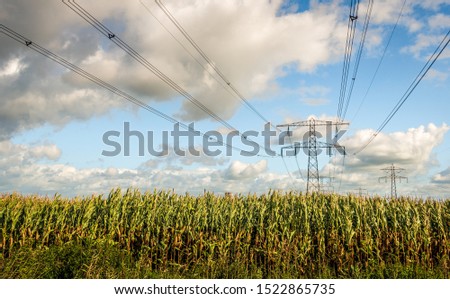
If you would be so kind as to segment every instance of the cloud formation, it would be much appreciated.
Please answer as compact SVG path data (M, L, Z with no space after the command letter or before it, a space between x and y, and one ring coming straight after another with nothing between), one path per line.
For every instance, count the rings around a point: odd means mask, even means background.
M111 189L117 187L125 188L134 187L146 190L155 188L160 189L174 189L178 192L202 193L203 189L219 192L255 192L259 193L274 189L299 189L304 191L304 181L299 178L293 180L288 174L282 174L269 170L268 160L262 160L251 163L237 160L230 161L224 157L193 156L181 157L174 155L172 150L164 157L151 159L134 169L113 167L103 168L98 167L84 168L58 163L61 153L59 148L51 144L44 144L31 146L15 144L10 141L1 141L0 146L0 192L8 192L16 190L26 193L38 192L42 194L51 194L57 192L67 196L94 193L107 193ZM378 194L384 187L376 178L385 175L380 169L387 167L392 163L401 168L405 168L404 175L410 178L409 184L399 185L398 190L403 194L439 194L450 190L450 168L429 177L433 185L439 185L442 190L432 189L426 182L417 178L427 174L437 165L432 150L441 143L450 126L444 124L440 126L430 125L387 134L381 133L366 150L355 156L350 154L371 135L371 131L358 131L343 142L347 147L348 157L336 156L320 170L322 174L334 176L334 192L354 192L358 185Z
M339 45L344 37L346 28L337 3L323 4L312 4L310 10L300 13L278 14L282 0L263 2L256 6L251 0L238 3L231 1L196 1L180 2L167 1L166 5L195 40L246 98L263 95L274 86L276 78L283 75L281 68L286 65L295 65L298 70L307 72L315 70L316 66L339 61L341 52ZM4 140L16 133L48 123L62 125L74 120L82 120L107 113L113 108L123 107L127 104L121 99L114 98L109 92L101 92L97 87L2 34L0 54L0 75L2 79L0 87L5 93L0 104L0 135ZM5 0L0 3L0 22L108 82L149 102L167 101L180 96L154 75L129 57L120 49L104 38L60 1L56 0L27 1L23 0ZM202 65L198 64L160 25L144 8L139 2L104 1L88 2L78 1L82 6L107 25L148 60L211 110L225 119L232 117L242 103L217 76L213 78L211 69L186 42L152 1L145 2L153 13L185 46ZM172 113L183 121L201 120L210 117L185 99L180 111Z
M101 192L117 186L172 188L179 190L202 190L206 187L223 191L263 191L269 188L292 188L289 177L269 170L269 163L265 160L254 162L230 160L224 157L188 156L182 158L171 154L150 160L135 169L121 168L86 168L58 163L62 153L56 144L22 145L12 143L10 139L23 132L45 125L60 127L77 120L85 121L110 112L114 109L129 109L130 104L58 65L0 33L0 190L10 191L12 185L24 192L59 192L69 194ZM251 0L237 1L203 0L172 1L166 0L165 4L197 43L248 100L267 97L280 89L279 80L292 73L313 74L321 67L341 62L347 30L347 2L334 0L324 2L311 1L307 11L300 6L290 6L283 0L255 2ZM156 107L167 107L166 102L173 102L178 111L163 111L183 121L199 121L209 117L114 45L73 12L59 0L0 0L0 22L106 81ZM151 0L144 0L158 21L137 1L94 1L78 0L80 4L110 28L153 64L215 113L228 120L234 116L243 103L238 99L188 43ZM443 139L449 127L430 124L405 131L379 135L373 143L359 155L346 157L342 178L343 186L366 184L372 185L371 176L390 163L396 163L408 169L408 175L427 174L437 162L432 151ZM416 36L413 42L404 46L402 52L423 61L442 37L442 31L449 26L449 17L437 11L441 6L450 4L449 0L407 1L400 26ZM376 53L396 19L404 0L376 0L366 47ZM302 84L295 92L309 110L328 103L331 91L328 86ZM356 151L374 131L363 130L345 140L348 152ZM343 159L337 156L322 170L341 174ZM428 73L428 79L448 80L447 70L437 69ZM449 178L445 170L429 178L432 183L443 185ZM417 18L417 8L426 8L429 18ZM160 25L159 20L188 49L189 53ZM305 130L296 130L293 139L304 137ZM359 19L363 20L365 8L362 1ZM450 56L449 48L440 58Z
M427 126L421 126L417 128L409 128L406 132L380 133L367 148L354 156L350 156L350 159L346 162L351 166L364 167L370 165L378 165L395 163L403 165L414 166L415 172L419 173L427 168L433 162L432 150L443 141L444 136L450 127L444 124L439 127L431 123ZM342 142L350 154L359 150L363 144L366 144L368 140L373 134L373 130L362 130L355 133L356 134Z
M224 177L229 180L240 180L245 179L254 178L266 171L267 167L267 160L262 160L254 164L250 164L237 161L233 161L227 169L226 169Z
M416 178L428 175L431 170L439 164L433 153L433 149L443 142L445 135L450 128L447 124L443 124L439 127L431 123L426 126L420 126L416 128L411 128L404 132L380 133L367 148L355 155L352 155L364 145L373 134L373 130L362 130L358 131L353 135L346 138L341 144L346 146L347 156L336 156L332 158L329 164L324 167L323 173L332 173L337 176L343 189L355 188L355 186L362 186L372 192L379 190L378 177L386 175L380 170L393 164L399 168L404 168L405 170L401 175L407 176L413 184L406 187L411 191L419 189L428 183L423 181L416 181ZM442 178L442 174L435 176L433 180Z
M433 183L440 184L445 184L449 186L449 190L450 188L450 167L448 167L448 168L441 172L433 176L432 181Z
M24 193L52 194L57 193L67 196L108 193L112 188L119 187L123 188L136 187L144 190L161 189L174 189L178 192L202 193L204 189L221 193L226 192L240 193L255 192L261 193L273 189L282 189L286 187L286 176L267 172L267 161L263 160L253 164L233 161L226 167L224 157L215 158L209 157L192 157L192 160L177 159L174 155L168 156L169 160L150 160L135 169L111 167L103 168L98 167L84 168L58 163L62 151L54 145L44 145L28 146L16 144L9 141L1 141L0 146L0 192L11 192L19 190ZM192 163L200 164L198 168L191 169Z

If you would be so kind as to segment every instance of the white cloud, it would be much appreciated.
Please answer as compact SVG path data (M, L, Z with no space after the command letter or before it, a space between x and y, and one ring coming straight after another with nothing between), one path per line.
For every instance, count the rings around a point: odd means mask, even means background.
M419 33L417 36L414 44L409 46L404 47L402 50L404 53L408 53L414 55L414 57L418 59L422 57L424 51L428 50L429 49L431 45L436 46L437 46L442 39L442 36L423 34L425 33Z
M298 91L300 97L300 101L305 104L311 106L318 106L325 105L329 103L329 100L325 97L330 93L330 89L324 86L318 85L308 86L304 85L299 88Z
M30 129L36 126L45 124L50 122L55 125L62 126L74 119L87 120L96 115L100 115L105 113L111 109L119 106L125 102L105 94L104 91L89 89L85 89L58 91L56 86L55 90L48 94L40 91L27 91L14 98L6 96L1 100L0 119L0 139L8 139L14 131ZM37 89L41 85L38 83Z
M414 15L415 10L420 9L424 9L433 11L437 11L441 5L448 5L450 0L410 0L405 3L400 24L405 25L410 32L415 32L424 26ZM401 10L404 0L379 0L374 2L373 11L372 13L371 22L377 24L394 24L397 20L397 18ZM366 3L362 2L360 11L365 11Z
M61 155L61 151L56 145L52 144L53 145L43 145L35 146L30 149L29 150L29 155L32 157L36 159L46 158L50 160L54 160L55 161L59 159Z
M15 144L8 140L0 141L0 167L5 169L14 166L20 166L24 164L29 164L44 159L55 161L59 159L61 155L61 151L55 144L41 145L31 146L27 145Z
M230 165L225 171L225 178L231 180L238 180L253 179L259 175L267 170L267 160L261 160L255 164L251 164L245 163L238 161L233 161Z
M413 54L415 58L422 60L424 56L430 55L442 39L449 24L449 16L440 12L436 13L442 5L448 5L448 0L432 0L428 1L415 0L411 1L406 1L399 23L399 28L397 28L397 33L402 27L407 29L409 34L415 37L415 41L411 44L403 46L402 53ZM371 18L368 37L369 42L366 47L370 52L373 45L383 44L379 38L384 34L387 39L387 34L395 23L396 23L404 1L402 0L382 0L380 1L375 1ZM366 3L360 3L360 19L366 8ZM422 18L418 15L431 14L426 19ZM442 54L441 58L449 57L449 52ZM383 28L384 33L378 31Z
M371 19L371 23L376 24L395 24L403 3L403 0L381 0L377 1L374 1ZM408 5L404 6L403 15L407 15L412 12L412 7ZM365 11L366 3L362 3L362 7L364 8L359 11Z
M429 26L433 29L437 28L438 29L444 29L449 27L450 25L450 16L440 13L439 13L430 17L428 21Z
M40 186L45 189L47 184L46 181L52 178L56 174L42 173L41 169L52 169L54 165L44 165L50 161L57 161L61 155L61 150L52 144L48 144L32 146L12 143L10 140L0 141L0 191L11 191L22 190L21 186L35 186L34 191L39 191ZM44 163L37 167L38 163ZM9 188L17 188L13 190Z
M230 191L263 190L290 186L287 176L269 172L267 161L247 163L229 160L223 157L191 156L181 158L171 155L149 161L137 169L106 168L80 168L69 165L56 164L62 152L54 145L15 145L7 139L19 132L47 124L62 126L74 120L85 120L107 113L113 108L124 107L126 102L101 89L5 36L0 34L0 78L2 96L0 100L0 157L0 182L4 191L14 186L25 191L45 190L72 193L84 193L104 191L116 186L128 186L174 188L181 190L209 188ZM299 13L285 7L279 12L283 1L233 1L203 0L169 1L165 4L195 40L246 98L264 97L278 89L277 80L291 72L314 73L318 67L338 62L342 59L347 27L347 3L340 1L327 2L311 1L310 10ZM102 36L58 0L1 0L0 5L0 22L56 53L81 66L90 72L149 103L180 100L179 95L150 72L127 56L124 52ZM106 22L124 40L181 86L216 113L226 119L231 118L243 103L208 74L213 70L203 62L205 69L198 65L146 11L137 1L80 1L81 4L100 20ZM344 184L367 182L373 173L393 161L412 171L408 174L426 173L435 162L431 149L441 142L448 127L430 125L390 134L380 134L366 150L355 157L346 157L348 170L363 170L356 172L344 172L343 179ZM418 38L402 51L422 60L442 38L441 31L447 27L448 16L438 13L421 22L417 15L417 8L436 10L449 0L413 1L406 7L400 25ZM402 1L376 1L366 46L367 50L382 45L388 27L395 23ZM300 100L307 104L326 104L330 90L323 86L304 86L299 89ZM208 117L187 100L174 115L184 120L199 120ZM189 48L184 39L152 1L145 1L159 19ZM371 131L360 131L346 141L349 152L370 136ZM447 75L432 69L427 76L443 80ZM335 158L331 166L339 173L342 160ZM362 1L358 20L362 20L365 9ZM305 131L297 130L293 139L302 135ZM447 174L441 173L436 179L445 180ZM201 62L201 57L190 47L194 56ZM450 57L448 51L440 57Z
M281 1L260 2L257 6L253 1L191 1L165 3L182 25L245 97L250 100L256 96L263 96L276 88L276 78L283 75L281 69L287 65L295 65L297 69L306 72L313 71L317 66L338 61L341 57L342 50L339 46L345 38L346 26L341 17L340 8L336 3L314 4L309 11L296 14L278 15ZM15 1L5 0L0 4L3 12L0 16L1 22L46 48L79 65L100 78L140 97L145 101L166 101L179 95L149 71L131 59L120 49L110 42L58 0L36 1ZM97 1L80 3L99 20L104 21L124 40L152 63L214 112L225 119L230 118L243 103L236 97L231 95L185 52L145 9L138 1L128 2L126 6L120 1ZM84 109L82 114L78 106L69 106L66 101L57 101L58 98L70 97L74 89L97 89L78 76L67 72L56 64L2 35L2 48L0 52L0 59L5 60L20 52L20 61L28 66L27 71L17 73L15 81L1 87L8 95L0 102L1 112L11 109L6 124L2 124L3 138L9 138L11 134L48 123L53 124L63 124L75 119L85 119L101 113L107 113L113 105L103 105L107 109ZM210 117L186 100L175 115L185 121L202 119ZM155 15L186 45L178 32L153 2L147 1L148 5ZM108 91L101 96L108 103L115 101L124 106L124 101L113 97ZM17 68L12 64L1 69L3 73L17 72ZM51 112L49 117L40 117L35 114L49 108ZM194 49L190 50L200 61ZM80 97L80 106L86 100ZM52 18L47 17L51 11Z
M447 169L433 176L432 181L433 183L440 184L446 184L450 187L450 167L447 168ZM450 192L450 188L449 189Z
M70 165L57 163L47 164L44 159L57 159L60 154L54 145L30 147L14 144L8 141L2 141L0 145L1 158L0 163L0 192L10 192L18 190L23 193L53 194L58 193L67 196L107 193L113 188L119 187L123 188L134 187L142 190L163 189L173 189L177 192L201 193L204 189L220 193L227 192L240 193L255 192L259 193L266 192L270 189L283 189L289 187L287 176L267 172L267 161L263 160L253 164L236 161L231 162L226 169L218 169L207 160L205 166L201 166L191 169L172 167L162 164L156 165L164 167L153 167L152 163L147 163L135 169L111 167L105 168L81 168ZM223 164L220 160L217 164Z
M301 99L301 102L307 105L312 106L320 106L325 105L329 103L329 100L324 98L305 98Z
M112 188L119 187L123 188L134 187L146 190L155 188L160 189L174 189L178 192L191 192L198 193L204 189L222 192L245 192L253 190L257 192L264 192L270 189L282 189L286 184L286 176L267 173L267 160L262 160L253 164L237 161L233 161L224 169L230 158L224 157L210 157L203 155L196 157L189 155L185 157L178 157L172 152L162 158L155 158L135 169L111 167L103 168L96 167L90 168L80 168L72 165L57 163L61 156L61 150L53 144L42 144L33 146L16 144L8 140L0 141L0 192L10 192L18 190L24 193L52 194L56 192L68 196L96 193L108 193Z
M276 79L285 75L283 69L288 66L302 72L311 72L320 66L340 61L346 36L346 6L336 0L328 3L311 2L309 10L294 14L290 9L280 15L281 1L263 1L256 4L252 1L225 1L191 0L187 1L168 1L164 3L186 30L242 94L249 100L255 97L262 97L277 89ZM1 22L105 80L146 101L168 101L179 95L149 71L130 58L120 49L103 37L61 2L56 0L26 1L5 0L0 5L5 13L0 15ZM225 119L230 119L243 103L236 97L231 95L224 82L219 83L211 77L212 70L186 41L155 3L148 1L144 2L158 18L178 38L202 64L203 68L176 42L144 8L137 0L124 5L119 1L96 1L79 3L101 21L105 21L120 37L212 111ZM11 109L12 113L4 117L1 125L3 138L9 138L11 134L48 123L61 125L75 119L86 119L99 114L107 113L112 107L125 105L124 100L115 98L107 91L100 96L108 105L90 107L81 114L78 105L70 106L64 101L54 101L58 98L73 96L75 89L91 90L97 88L77 75L63 71L61 67L2 35L2 46L0 58L11 63L3 67L1 73L16 73L14 82L0 86L6 95L0 103L1 111ZM373 24L366 47L370 48L380 44L382 31L377 27L393 23L402 4L402 0L390 1L375 2L372 20ZM184 121L198 120L210 117L186 99L179 110L174 115ZM404 51L418 56L437 38L433 35L421 34L414 45L407 46ZM314 95L309 91L303 95L303 102L309 105L324 105L327 100L326 90L317 90ZM405 19L411 24L417 21L413 18L414 7L420 5L429 9L446 2L423 4L417 1L405 9ZM35 107L29 99L34 99L46 109L51 104L51 117L39 117L34 113L29 114ZM448 18L438 14L429 19L430 27L439 27ZM18 72L17 61L28 66L27 71ZM363 2L360 9L362 17L365 10ZM48 18L50 8L54 17ZM39 10L36 6L47 8Z
M143 168L161 168L165 169L174 167L179 168L185 166L199 165L204 166L221 166L228 162L229 158L222 155L207 155L204 150L203 146L195 146L189 150L188 148L179 148L185 155L178 155L174 150L173 146L167 146L166 153L158 157L149 160L142 165ZM218 148L211 147L206 150L213 151ZM161 151L163 147L162 146L156 151ZM222 149L218 150L221 151Z
M350 156L348 162L349 166L362 167L367 166L378 167L393 163L413 167L415 173L425 171L433 161L432 150L443 141L445 133L450 129L445 123L439 127L431 123L427 127L423 126L416 128L411 128L404 132L395 132L387 134L380 133L367 148L362 151L355 156ZM373 134L373 130L362 130L356 132L353 136L346 139L341 144L345 145L347 152L353 153L360 149L362 144L366 144L368 140Z
M443 5L450 5L450 0L415 0L416 5L419 5L427 9L437 10L438 9Z
M324 96L328 94L329 94L330 90L329 88L324 86L318 85L309 86L303 85L305 86L301 86L298 91L300 96L302 97L317 96Z
M426 79L437 80L442 82L447 80L448 76L448 72L444 72L433 69L430 69L426 75L425 77Z
M18 75L20 72L21 71L26 68L26 66L22 64L19 58L13 58L6 63L3 68L0 69L0 77L5 77L9 76Z
M353 135L340 142L341 145L345 145L348 155L344 157L338 156L333 157L329 164L324 167L323 172L326 173L331 172L341 181L343 190L361 187L369 190L369 192L379 192L381 184L378 179L386 174L380 170L393 164L397 167L406 169L400 174L409 178L409 184L402 185L400 190L412 192L417 192L417 189L427 186L428 182L423 180L432 168L438 164L436 157L432 154L433 149L442 142L446 133L450 128L448 125L444 124L438 127L432 123L427 126L420 126L417 128L411 128L404 132L395 132L387 134L381 133L374 139L372 143L359 153L352 155L365 144L373 134L373 130L362 130L358 131ZM440 192L435 190L429 194L435 194Z
M259 193L274 189L288 190L294 188L304 188L304 181L298 178L293 182L287 174L280 174L269 171L267 159L251 163L234 160L227 164L223 158L200 157L184 160L170 155L160 160L154 159L134 169L112 167L104 168L81 168L65 164L56 163L62 152L54 145L42 145L30 146L15 144L9 141L1 141L0 146L0 192L10 192L16 190L26 193L52 194L57 192L67 196L106 193L116 187L126 188L135 187L143 190L162 189L173 189L177 192L201 193L204 189L221 193L225 192L242 193L255 192ZM393 163L406 169L402 174L410 178L409 184L398 184L399 195L408 193L423 195L424 190L429 190L428 195L442 194L440 190L433 190L427 182L415 179L418 175L426 173L434 163L431 151L442 140L442 136L449 128L445 125L438 127L431 124L426 127L422 127L380 136L380 140L374 140L374 147L370 146L358 156L346 156L343 170L342 157L336 156L320 172L335 177L333 189L337 192L354 191L359 187L367 188L369 193L375 192L379 194L381 189L389 190L389 184L378 183L377 177L385 175L380 169ZM449 185L449 168L432 177L431 183L443 186ZM364 132L358 132L347 140L346 145L350 151L354 149L351 145L356 139L363 140ZM399 143L406 145L404 150L395 146ZM50 159L54 163L47 163ZM424 148L419 148L418 143Z

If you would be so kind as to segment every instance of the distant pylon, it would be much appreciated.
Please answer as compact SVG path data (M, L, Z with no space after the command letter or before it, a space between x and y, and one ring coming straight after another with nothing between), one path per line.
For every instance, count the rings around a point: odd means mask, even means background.
M320 183L320 190L324 192L326 192L333 193L334 191L333 182L335 177L331 176L325 176L321 175L319 179Z
M367 194L367 189L365 189L360 187L356 190L358 190L358 193L359 197L364 197L362 196Z
M397 198L397 193L396 182L398 179L400 183L402 179L406 179L407 183L408 182L408 178L407 177L396 175L406 169L394 167L394 163L390 165L392 166L381 169L381 170L385 171L388 175L381 177L379 177L379 183L381 179L384 179L386 183L389 178L391 182L391 198Z
M338 132L335 132L334 137L331 137L331 130L327 131L328 138L331 139L332 143L320 142L317 139L323 136L316 131L316 126L326 126L331 129L333 125L337 128L342 125L348 125L348 123L319 120L312 118L311 119L277 126L278 127L288 127L288 133L290 128L301 127L308 127L308 135L307 141L300 142L296 142L292 145L281 148L281 154L283 157L283 150L290 149L294 151L294 155L298 155L299 149L307 149L308 160L307 183L306 193L320 192L320 181L317 157L319 153L317 149L326 148L329 155L331 155L332 147L340 151L345 155L345 148L337 144L337 140Z

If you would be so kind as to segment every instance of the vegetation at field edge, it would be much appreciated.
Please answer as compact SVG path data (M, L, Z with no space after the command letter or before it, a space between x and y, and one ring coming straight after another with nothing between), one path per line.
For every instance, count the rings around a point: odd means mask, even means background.
M142 192L134 189L123 190L115 189L107 196L66 199L59 196L48 198L10 194L0 195L0 278L450 278L450 200L425 200L409 198L387 199L378 197L360 198L352 195L279 193L274 191L259 196L255 195L220 196L210 193L201 196L181 195L166 191Z

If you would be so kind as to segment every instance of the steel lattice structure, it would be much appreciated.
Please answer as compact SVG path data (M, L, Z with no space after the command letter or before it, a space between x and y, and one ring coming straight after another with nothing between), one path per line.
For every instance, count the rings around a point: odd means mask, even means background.
M397 198L397 193L396 182L398 179L400 183L402 179L406 179L407 183L408 182L408 178L407 177L396 175L399 173L405 170L406 169L395 167L392 163L391 166L381 169L381 170L385 171L388 175L381 177L379 177L379 182L383 179L384 179L386 183L388 179L390 179L391 185L391 198Z
M290 128L304 127L308 127L308 137L306 141L299 142L295 142L291 145L281 148L281 155L289 150L296 156L301 149L306 149L308 158L307 185L306 193L320 192L320 177L317 157L319 153L318 149L326 149L329 156L331 156L333 147L345 155L345 147L341 146L337 144L338 128L343 125L348 125L348 123L342 122L327 121L323 120L317 120L312 118L308 120L290 123L276 126L279 128L287 127L289 132ZM331 143L317 141L323 136L319 135L316 129L319 126L327 126L331 129L334 125L336 129L335 136L331 138L333 142Z

